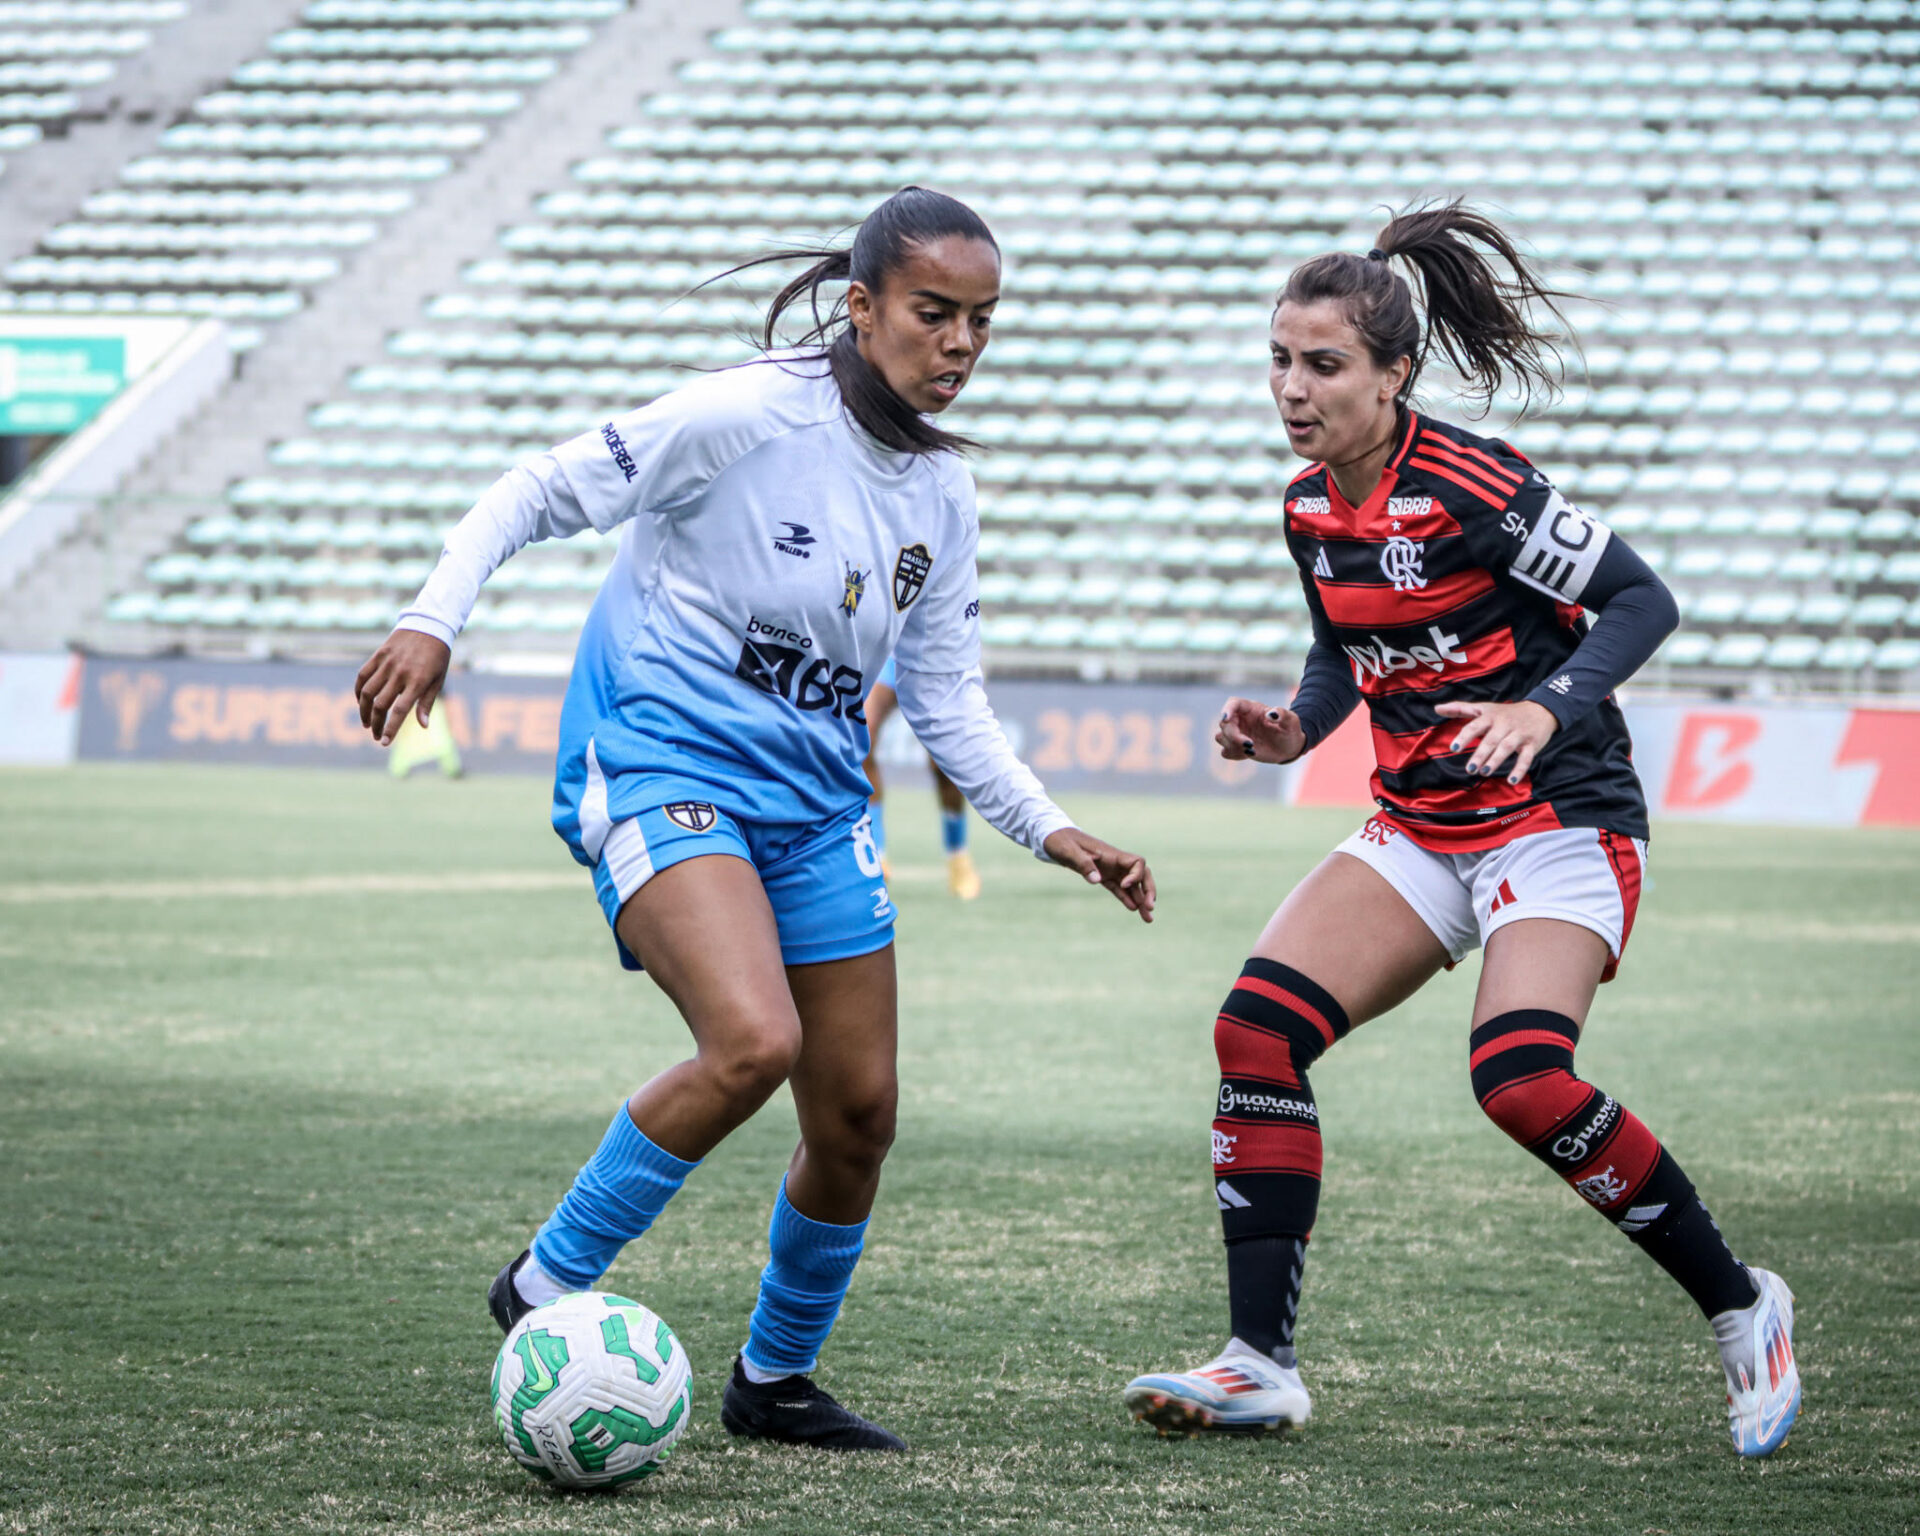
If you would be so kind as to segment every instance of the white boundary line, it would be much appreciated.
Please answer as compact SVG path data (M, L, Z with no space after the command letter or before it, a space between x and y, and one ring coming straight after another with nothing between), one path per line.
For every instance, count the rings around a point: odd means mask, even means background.
M160 901L214 899L291 899L335 896L512 894L567 890L591 892L591 876L584 867L549 872L500 870L433 874L368 874L265 878L217 878L163 881L101 881L50 883L0 884L0 905L102 901ZM895 867L890 883L918 884L946 878L943 870L931 866Z

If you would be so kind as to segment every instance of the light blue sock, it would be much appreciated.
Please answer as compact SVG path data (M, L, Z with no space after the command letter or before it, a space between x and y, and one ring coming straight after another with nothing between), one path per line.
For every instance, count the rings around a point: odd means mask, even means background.
M944 850L948 857L966 850L968 839L968 821L967 812L964 807L957 811L941 811L941 829Z
M651 1142L634 1124L623 1101L599 1147L535 1237L531 1251L542 1272L574 1290L588 1289L606 1272L623 1246L647 1230L698 1163L680 1159Z
M878 855L884 856L886 852L886 842L884 812L884 801L880 799L872 799L869 803L870 827L875 850Z
M757 1304L751 1318L749 1340L742 1352L746 1362L767 1375L808 1374L816 1365L819 1351L836 1321L863 1247L867 1221L850 1226L821 1223L798 1212L788 1201L784 1179L768 1229L771 1257L762 1274Z

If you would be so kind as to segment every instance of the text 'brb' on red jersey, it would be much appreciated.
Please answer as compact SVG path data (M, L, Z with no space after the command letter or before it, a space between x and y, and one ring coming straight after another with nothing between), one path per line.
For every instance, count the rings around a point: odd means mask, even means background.
M1588 630L1578 602L1611 536L1607 528L1567 502L1524 457L1502 443L1411 413L1379 484L1358 508L1345 501L1323 463L1297 476L1286 492L1286 538L1300 568L1319 640L1345 653L1370 714L1377 766L1371 787L1385 817L1425 847L1451 852L1493 848L1524 834L1565 826L1592 826L1643 839L1648 835L1645 801L1630 759L1631 745L1623 715L1612 698L1554 734L1520 787L1508 785L1504 772L1476 779L1464 770L1472 751L1448 749L1464 723L1439 717L1434 706L1447 701L1517 701L1552 681Z

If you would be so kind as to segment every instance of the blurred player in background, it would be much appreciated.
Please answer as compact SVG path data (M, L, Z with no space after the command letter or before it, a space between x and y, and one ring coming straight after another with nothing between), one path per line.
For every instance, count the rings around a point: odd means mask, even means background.
M529 1246L494 1279L488 1306L504 1330L541 1302L594 1285L626 1243L645 1232L702 1158L789 1082L802 1134L775 1203L758 1301L720 1409L731 1434L842 1449L900 1449L900 1438L838 1404L809 1378L850 1284L895 1123L897 1006L892 906L869 830L864 681L896 654L899 707L937 762L995 828L1152 918L1153 884L1144 862L1075 828L1013 752L987 704L979 663L975 487L957 452L968 445L933 420L964 388L985 347L1000 280L999 248L973 211L940 194L909 187L874 210L847 249L775 253L813 263L772 301L761 362L711 374L509 471L455 528L427 585L357 679L363 720L384 743L412 710L424 723L483 582L511 554L533 540L624 526L617 556L581 635L562 718L552 821L578 861L589 868L624 965L647 968L687 1021L697 1054L648 1081L616 1111L602 1144ZM815 323L795 351L772 351L781 315L804 300ZM564 1037L565 1018L528 1022Z
M968 809L966 800L952 780L929 757L929 765L941 814L941 829L950 893L966 902L978 897L983 886L968 849ZM890 659L866 699L865 710L871 744L864 768L871 787L869 804L873 837L888 878L892 878L885 832L885 789L880 760L880 737L885 724L896 708L895 663Z
M1741 1455L1766 1455L1784 1442L1799 1407L1791 1292L1775 1274L1738 1263L1675 1156L1621 1103L1574 1075L1574 1053L1598 985L1616 972L1640 895L1649 826L1615 690L1650 657L1678 620L1671 594L1624 541L1571 505L1513 447L1419 415L1407 403L1421 364L1437 345L1485 400L1507 383L1552 390L1553 337L1534 328L1527 307L1554 300L1497 225L1457 203L1395 216L1366 255L1326 254L1294 270L1272 319L1270 385L1294 451L1314 462L1286 491L1286 538L1301 573L1315 638L1290 709L1230 699L1215 737L1225 757L1286 764L1326 739L1364 698L1371 716L1379 812L1302 882L1271 919L1214 1024L1221 1079L1212 1139L1215 1188L1227 1243L1230 1340L1217 1359L1192 1371L1138 1377L1124 1392L1133 1413L1165 1429L1260 1429L1305 1423L1311 1406L1295 1362L1294 1323L1322 1174L1322 1134L1307 1069L1351 1028L1399 1005L1442 968L1485 946L1469 1044L1471 1084L1482 1109L1678 1282L1710 1321L1727 1378L1730 1432ZM1419 276L1424 325L1396 261Z

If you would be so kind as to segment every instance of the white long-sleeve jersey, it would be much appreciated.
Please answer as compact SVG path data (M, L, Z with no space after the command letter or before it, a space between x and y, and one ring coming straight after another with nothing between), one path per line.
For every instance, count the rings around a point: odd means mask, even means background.
M973 480L955 456L889 454L851 424L824 363L762 362L709 375L513 469L450 531L439 564L399 624L453 643L489 574L528 542L621 527L619 550L580 637L562 720L554 824L570 841L599 846L580 818L621 820L622 786L639 796L644 776L665 773L701 781L704 797L737 816L765 823L815 825L866 799L868 734L861 701L890 654L896 658L900 710L931 756L992 826L1038 853L1050 833L1072 823L1012 750L988 704L981 669Z

